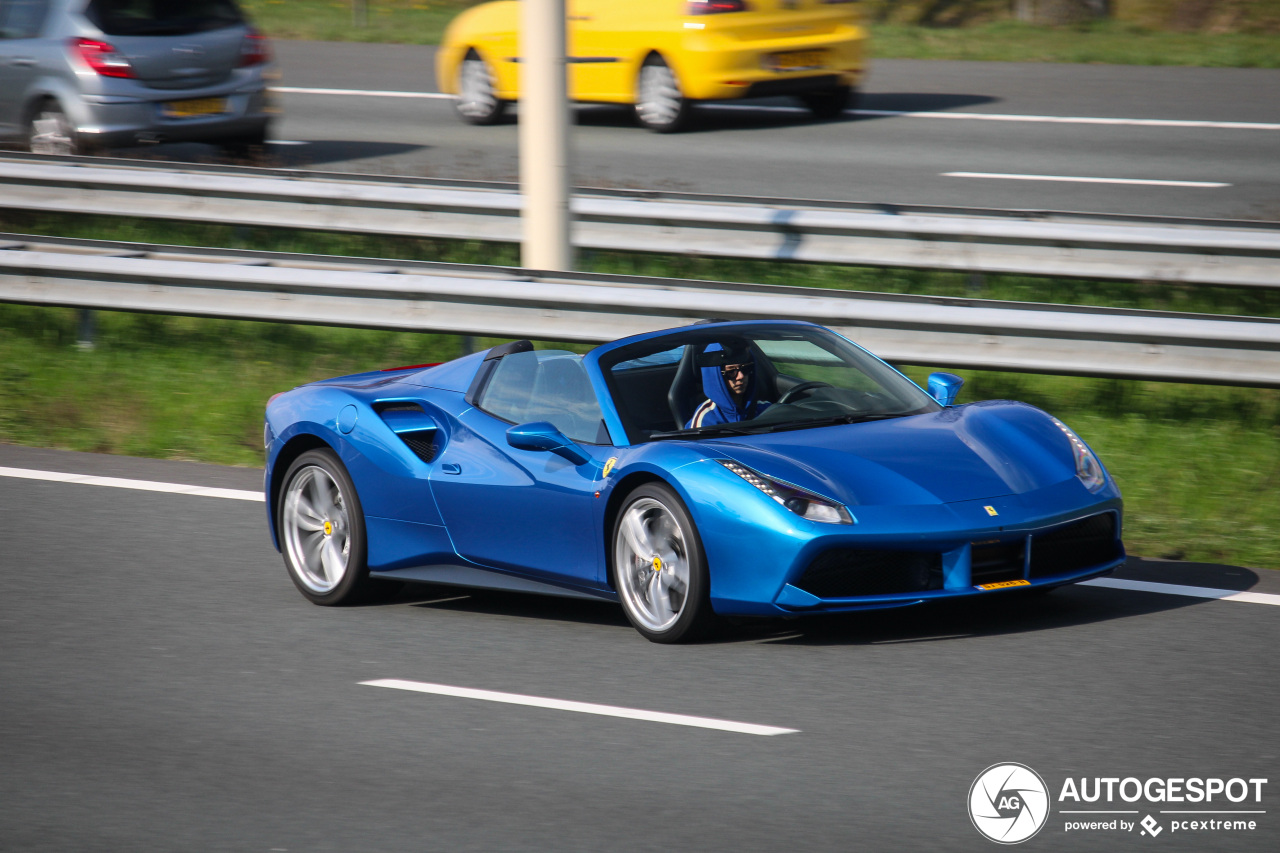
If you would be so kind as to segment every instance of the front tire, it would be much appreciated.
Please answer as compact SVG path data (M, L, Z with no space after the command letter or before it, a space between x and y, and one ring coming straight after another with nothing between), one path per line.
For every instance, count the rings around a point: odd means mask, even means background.
M473 48L467 54L458 69L458 96L455 102L455 109L464 122L475 125L493 125L500 121L508 102L496 96L493 73L487 64Z
M677 494L664 484L650 483L638 487L627 496L614 524L612 569L615 587L628 619L640 634L655 643L689 642L705 635L715 619L709 600L709 576L704 552L694 522Z
M362 508L353 483L344 466L330 449L307 451L293 462L286 474L278 500L277 514L281 549L289 575L301 593L315 604L327 606L352 604L367 599L374 583L368 578L366 532Z
M676 132L687 124L692 108L692 102L683 96L674 72L661 57L655 55L647 59L641 68L637 81L635 115L639 123L649 130L660 133Z

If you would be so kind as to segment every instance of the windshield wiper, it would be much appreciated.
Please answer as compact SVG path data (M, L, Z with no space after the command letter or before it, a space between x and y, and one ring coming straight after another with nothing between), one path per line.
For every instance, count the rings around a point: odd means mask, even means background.
M901 413L876 413L874 414L848 414L822 418L784 422L766 427L760 427L758 431L774 432L825 426L858 423L895 418L905 416Z
M677 439L699 437L709 437L729 435L745 435L760 431L757 429L746 429L738 426L722 425L709 426L683 429L654 433L649 436L649 440Z

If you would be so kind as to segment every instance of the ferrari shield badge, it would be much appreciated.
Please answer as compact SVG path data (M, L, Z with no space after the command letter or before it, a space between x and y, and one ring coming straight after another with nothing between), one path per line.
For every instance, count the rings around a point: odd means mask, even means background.
M608 477L617 462L617 457L610 457L605 463L602 474L603 477Z
M983 507L989 516L998 516L998 511L992 506L988 505Z

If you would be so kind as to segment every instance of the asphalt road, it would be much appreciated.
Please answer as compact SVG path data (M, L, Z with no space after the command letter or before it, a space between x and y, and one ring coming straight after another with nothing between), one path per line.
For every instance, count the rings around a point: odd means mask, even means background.
M1067 777L1267 778L1261 804L1215 801L1214 808L1261 810L1254 831L1067 832L1060 802L1027 850L1275 850L1280 842L1280 736L1274 726L1280 607L1092 587L1071 587L1044 598L737 627L715 642L673 649L643 642L612 605L423 587L390 603L342 610L312 607L294 590L267 538L261 503L0 477L0 579L0 849L20 851L272 851L993 850L966 815L970 784L993 762L1020 762L1039 771L1054 798ZM359 682L395 678L788 727L800 733L766 737L383 689ZM258 471L0 446L0 466L251 490L259 487ZM1262 570L1133 560L1123 576L1276 593L1280 578ZM1157 804L1110 806L1138 810L1168 823Z
M803 198L1280 220L1280 70L876 60L860 107L878 114L857 114L836 122L814 122L784 99L706 108L693 131L663 137L638 130L625 108L579 107L571 157L576 185ZM346 95L287 92L281 96L285 117L273 135L291 145L271 145L270 163L317 169L489 180L518 179L517 129L514 123L479 129L461 124L446 99L390 97L380 93L435 93L431 47L278 41L275 46L286 89L353 90ZM192 145L151 148L147 156L208 158L214 149ZM954 172L1047 176L1074 180L1035 181L949 176ZM1076 178L1197 184L1079 183ZM886 114L923 111L933 118ZM1061 119L1108 119L1108 125ZM1191 127L1151 123L1192 122Z

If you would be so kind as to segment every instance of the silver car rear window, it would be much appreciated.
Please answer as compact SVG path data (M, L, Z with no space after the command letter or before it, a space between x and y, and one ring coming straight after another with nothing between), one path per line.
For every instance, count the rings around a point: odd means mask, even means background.
M175 35L188 35L242 24L244 19L234 0L92 0L85 11L85 16L105 34L110 36Z

